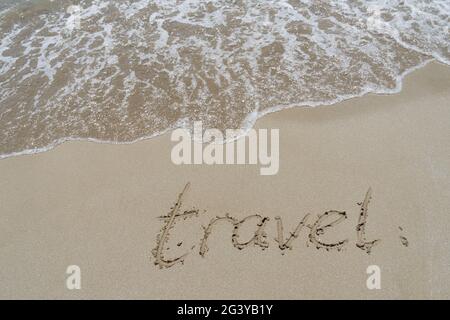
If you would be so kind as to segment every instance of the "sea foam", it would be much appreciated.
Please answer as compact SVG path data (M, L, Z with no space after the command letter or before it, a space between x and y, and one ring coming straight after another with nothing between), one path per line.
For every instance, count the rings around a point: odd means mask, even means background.
M114 143L128 143L155 136L181 126L191 127L194 121L202 121L205 128L250 128L258 118L268 113L290 107L326 105L370 93L392 93L399 92L404 75L434 59L450 65L450 3L446 0L379 0L375 1L241 0L156 0L116 1L108 0L60 1L36 0L16 2L3 2L0 11L0 158L46 150L67 140L86 140Z

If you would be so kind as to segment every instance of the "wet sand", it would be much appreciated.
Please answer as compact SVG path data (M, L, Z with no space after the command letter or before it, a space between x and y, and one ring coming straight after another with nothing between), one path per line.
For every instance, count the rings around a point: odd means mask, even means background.
M280 128L280 170L276 176L259 176L259 166L249 165L209 166L205 165L177 166L170 161L170 134L129 145L115 145L84 142L68 142L46 153L3 159L0 165L0 298L152 298L220 299L389 298L450 298L450 258L448 230L450 219L450 67L432 63L406 77L402 93L387 96L368 95L331 106L308 109L291 109L268 115L258 121L256 128ZM204 229L214 217L228 214L239 221L250 215L268 217L266 228L268 248L245 246L239 251L233 243L233 228L225 223L215 226L208 238L208 252L200 255ZM169 213L178 196L189 181L191 186L184 196L181 210L198 209L198 215L176 222L163 253L168 259L188 252L184 262L160 270L151 251L157 246L157 237L166 221L163 216ZM341 251L316 248L310 236L318 216L330 210L346 212L346 219L326 230L320 236L322 242L332 243L347 240ZM290 243L292 249L281 250L277 242L277 217L281 217L286 240L307 213L311 219ZM380 240L369 252L358 246L357 226L363 205L367 207L367 222L364 236L367 241ZM81 269L81 290L67 290L66 285L66 267L77 264ZM381 271L381 290L369 290L366 285L369 265L378 265ZM256 227L257 220L248 220L239 232L240 240L250 239ZM373 191L370 203L364 200L369 187Z

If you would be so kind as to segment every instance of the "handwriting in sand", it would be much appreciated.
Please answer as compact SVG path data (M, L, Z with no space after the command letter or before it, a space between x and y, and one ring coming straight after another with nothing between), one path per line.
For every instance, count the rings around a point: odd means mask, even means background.
M341 251L349 242L349 238L329 243L320 240L326 231L347 219L346 211L329 210L319 215L315 220L311 220L311 214L306 214L297 225L294 230L285 236L283 222L280 216L275 217L277 228L277 235L275 239L282 254L288 249L292 249L295 240L304 228L308 229L308 242L318 249ZM208 251L208 239L218 223L229 223L233 228L231 239L232 246L240 250L244 249L249 246L256 246L264 250L268 248L270 244L267 240L267 234L264 229L271 218L257 214L249 215L241 220L228 214L212 218L206 227L203 227L203 235L198 253L201 257L205 257ZM200 213L199 209L181 211L183 199L191 184L187 183L168 214L160 217L165 223L157 236L156 247L151 251L154 258L154 264L162 268L169 268L177 264L183 264L189 252L174 258L166 258L165 254L168 249L168 243L171 231L179 221L197 217ZM360 213L356 228L356 247L370 254L374 246L379 243L380 239L366 240L366 228L368 217L368 209L372 196L372 189L368 188L363 201L359 203ZM251 238L243 242L240 237L240 230L243 224L251 220L255 220L256 227ZM403 246L408 247L408 240L401 234L400 239ZM177 246L181 246L182 242L178 242ZM400 231L404 230L399 226ZM194 250L195 246L190 249Z

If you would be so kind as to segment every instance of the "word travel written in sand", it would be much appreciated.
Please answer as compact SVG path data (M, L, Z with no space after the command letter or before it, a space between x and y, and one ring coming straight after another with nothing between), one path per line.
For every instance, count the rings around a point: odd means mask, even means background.
M304 229L307 236L307 242L317 249L342 251L349 244L349 238L343 239L332 242L325 242L321 238L333 228L347 219L346 211L329 210L313 218L311 214L306 214L290 232L286 234L281 216L275 217L276 229L275 243L283 255L287 249L292 249L296 240ZM270 221L269 217L255 214L239 219L227 213L222 216L217 216L211 219L207 225L203 226L203 234L201 238L198 253L203 259L209 250L208 241L218 224L228 224L232 229L230 236L231 244L234 248L242 250L250 246L255 246L264 250L268 249L270 245L266 228ZM183 264L187 256L193 251L196 245L192 246L190 251L176 257L166 258L169 248L168 244L172 233L176 228L184 230L181 225L186 219L198 217L200 213L200 209L181 210L183 199L190 186L189 182L179 195L169 214L159 217L164 223L156 239L156 247L151 251L154 258L154 264L162 268L169 268L177 264ZM366 228L368 216L368 207L373 193L370 187L361 203L357 203L360 207L358 221L355 227L356 235L356 247L369 254L380 241L379 239L371 240L366 240ZM246 226L253 226L254 230L246 241L241 239L241 231ZM178 247L185 241L178 239Z

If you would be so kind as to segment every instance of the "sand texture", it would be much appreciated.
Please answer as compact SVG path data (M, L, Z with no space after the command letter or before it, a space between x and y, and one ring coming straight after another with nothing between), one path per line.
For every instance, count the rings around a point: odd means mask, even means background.
M280 132L280 170L276 176L261 176L256 165L180 166L172 165L170 134L129 145L116 145L87 142L68 142L46 153L2 159L0 165L0 298L88 298L211 299L422 298L450 298L450 68L437 63L430 64L406 77L401 93L393 95L368 95L331 106L306 109L290 109L268 115L257 122L256 128L278 128ZM66 285L66 267L77 264L81 269L82 290L67 290ZM381 290L368 290L366 268L375 264L381 269ZM186 216L170 218L174 210ZM173 222L173 228L165 232L164 227ZM188 186L178 202L178 195Z

